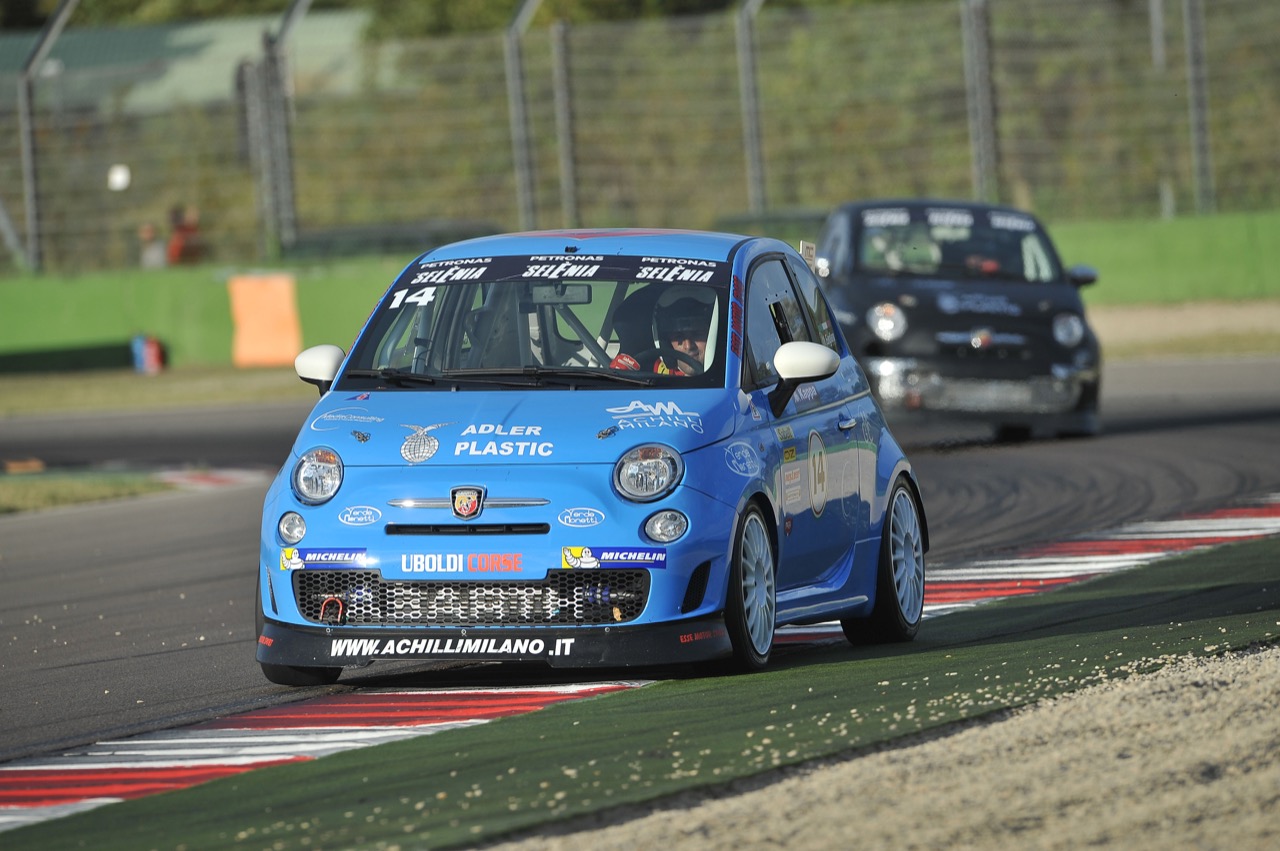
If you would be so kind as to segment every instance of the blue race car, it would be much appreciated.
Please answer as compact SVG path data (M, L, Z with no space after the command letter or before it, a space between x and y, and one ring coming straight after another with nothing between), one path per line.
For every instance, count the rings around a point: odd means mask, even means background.
M769 661L777 626L839 620L851 642L913 639L921 620L928 534L916 474L891 433L831 313L809 261L775 239L693 231L585 230L487 236L437 248L412 261L382 297L348 354L333 345L312 347L296 357L296 370L322 392L265 499L260 546L257 659L269 681L290 685L332 684L343 670L381 660L452 662L536 661L553 666L625 666L722 661L728 669L759 670Z

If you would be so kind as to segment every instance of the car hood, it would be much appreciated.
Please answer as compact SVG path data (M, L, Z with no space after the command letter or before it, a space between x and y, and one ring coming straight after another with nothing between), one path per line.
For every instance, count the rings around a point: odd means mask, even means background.
M612 463L631 446L651 442L665 443L683 454L731 435L738 411L725 390L627 391L519 391L435 392L388 390L355 393L336 391L326 394L310 413L294 444L295 456L318 445L336 449L346 466L488 465L535 462L565 464Z

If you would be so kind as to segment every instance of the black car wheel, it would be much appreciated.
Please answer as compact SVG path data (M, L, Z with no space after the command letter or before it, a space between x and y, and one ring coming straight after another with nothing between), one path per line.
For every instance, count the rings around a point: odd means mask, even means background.
M750 504L740 521L734 544L726 607L726 623L734 653L733 662L736 670L747 671L760 670L767 665L773 644L776 624L776 561L771 536L763 515L757 506Z
M847 639L854 644L908 641L915 637L922 616L925 572L923 549L923 535L918 508L913 494L903 478L899 478L894 487L884 522L879 558L875 604L871 615L866 618L841 620L841 625Z

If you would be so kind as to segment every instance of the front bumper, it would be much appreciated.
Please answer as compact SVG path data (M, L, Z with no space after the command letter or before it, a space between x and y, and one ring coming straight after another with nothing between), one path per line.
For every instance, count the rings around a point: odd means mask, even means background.
M967 415L986 418L1010 415L1050 417L1077 412L1090 401L1091 389L1098 381L1097 367L1081 368L1065 365L1053 365L1048 374L1015 379L950 376L929 364L901 358L878 358L868 362L868 372L877 398L886 411L915 411Z
M410 661L539 662L559 668L644 666L688 663L726 657L733 652L721 615L714 615L669 622L630 626L507 628L393 628L328 626L306 627L266 620L258 640L256 657L259 663L296 667L361 667L376 661Z

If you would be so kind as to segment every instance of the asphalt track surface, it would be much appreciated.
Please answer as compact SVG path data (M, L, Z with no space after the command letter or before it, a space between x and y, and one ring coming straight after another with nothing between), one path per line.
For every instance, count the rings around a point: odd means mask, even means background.
M0 627L3 635L0 762L367 685L442 685L572 681L574 674L536 670L439 669L423 674L425 665L375 666L328 689L288 689L265 682L254 660L253 596L257 530L266 478L283 462L307 406L281 405L139 414L82 414L0 420L0 455L41 458L52 467L233 468L259 474L213 487L123 502L0 518ZM1212 509L1280 489L1280 361L1275 358L1213 361L1130 363L1109 367L1104 378L1104 433L1096 438L1003 445L991 444L986 429L901 426L897 430L921 476L933 545L929 560L935 575L966 559L1116 525ZM583 678L601 679L611 672L589 671ZM409 674L408 684L387 676L394 672Z

